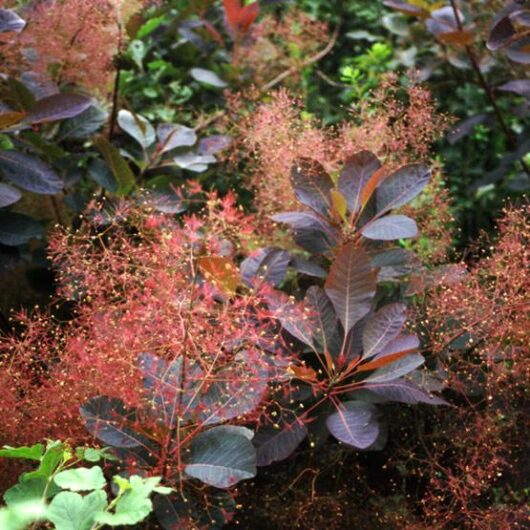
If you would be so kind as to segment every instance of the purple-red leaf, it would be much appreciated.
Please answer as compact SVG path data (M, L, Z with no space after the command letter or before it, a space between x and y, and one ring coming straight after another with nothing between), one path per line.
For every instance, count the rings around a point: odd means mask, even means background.
M330 193L334 186L331 179L321 164L314 160L306 158L296 160L291 170L291 179L294 191L299 200L305 205L322 214L326 215L332 208Z
M88 97L76 94L55 94L38 100L28 113L23 122L35 124L58 121L74 117L82 113L92 105L92 100Z
M342 403L338 406L338 410L327 418L326 424L329 430L334 437L346 444L361 449L365 449L372 445L376 440L379 434L379 424L377 420L377 410L373 404L357 401L351 401Z
M356 246L355 241L345 245L331 266L325 285L325 289L347 334L354 324L369 312L376 289L376 273L366 252Z
M307 428L300 422L296 421L290 425L285 425L278 429L271 426L266 426L257 431L253 440L257 454L257 466L267 466L274 462L278 462L283 460L290 456L307 436Z
M375 382L381 383L395 380L411 372L424 363L425 359L419 354L409 354L398 359L377 369L365 379L366 382L377 383Z
M366 324L363 331L363 358L368 358L373 356L380 352L391 341L397 337L401 330L406 320L406 307L400 303L395 303L384 306L371 317Z
M383 181L377 189L377 209L379 213L386 212L404 205L416 197L427 185L431 176L431 172L429 168L422 164L410 164L399 169Z
M418 229L415 221L407 216L401 215L389 215L371 222L364 226L361 231L364 237L374 240L378 240L389 241L398 239L414 237L418 235Z
M338 187L342 194L345 198L349 209L351 213L357 213L361 206L361 200L362 190L372 175L381 168L381 163L375 155L369 151L361 151L348 158L338 180Z
M365 388L376 395L384 401L392 401L410 404L426 403L433 405L445 405L449 404L445 400L427 392L411 382L403 379L399 379L388 383L383 383L371 385L367 385Z

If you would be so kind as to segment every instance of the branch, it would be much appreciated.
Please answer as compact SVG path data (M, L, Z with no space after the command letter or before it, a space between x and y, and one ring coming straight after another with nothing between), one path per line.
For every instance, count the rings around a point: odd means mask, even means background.
M297 67L292 67L286 70L270 81L261 87L261 92L267 92L275 86L291 75L310 65L319 61L331 52L337 41L340 29L340 25L337 25L328 44L320 51L306 60L302 62L301 66Z

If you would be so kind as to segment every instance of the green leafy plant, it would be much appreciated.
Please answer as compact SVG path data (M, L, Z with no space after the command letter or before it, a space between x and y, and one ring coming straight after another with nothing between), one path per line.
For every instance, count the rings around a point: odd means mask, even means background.
M150 496L154 493L165 496L172 492L170 488L160 486L160 477L143 478L139 476L124 477L117 475L112 479L116 489L110 502L107 492L108 483L101 466L79 467L80 462L96 463L102 460L114 459L106 449L98 449L86 447L78 447L75 451L62 442L56 441L27 447L5 447L0 450L0 457L28 460L39 463L36 469L22 474L17 484L6 491L3 496L8 508L0 509L0 521L4 530L14 530L26 528L33 523L48 521L52 523L57 530L72 530L73 528L85 530L98 530L106 526L134 525L146 519L154 508Z

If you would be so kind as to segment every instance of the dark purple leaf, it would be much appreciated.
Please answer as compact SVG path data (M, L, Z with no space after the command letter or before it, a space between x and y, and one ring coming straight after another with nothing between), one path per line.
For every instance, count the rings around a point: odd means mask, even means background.
M446 137L449 143L453 145L461 139L469 135L474 129L476 125L481 124L487 122L491 120L491 115L486 113L482 113L461 121L456 124L448 133Z
M366 183L375 172L381 167L381 163L375 155L368 151L361 151L348 158L338 180L338 188L347 201L348 207L351 213L357 213L361 205L361 193Z
M201 139L199 143L198 150L201 155L214 155L228 148L232 143L232 138L226 135L213 135L208 137Z
M377 209L379 213L386 212L404 205L416 197L427 185L431 176L431 172L429 168L422 164L410 164L399 169L383 181L377 189Z
M377 354L377 358L380 358L406 351L412 351L418 349L420 344L417 335L402 335L395 338L386 344Z
M411 372L423 364L425 360L420 354L410 354L396 360L373 371L364 381L367 383L381 383L395 380Z
M312 253L325 253L337 246L340 240L340 232L323 218L316 214L311 212L289 212L275 215L271 218L275 221L289 224L293 229L293 236L298 245Z
M325 285L326 292L334 306L337 314L343 325L347 334L354 324L369 312L376 289L376 273L372 267L370 259L364 250L356 246L355 241L344 246L340 253L334 261L330 269Z
M63 189L63 183L57 173L46 164L36 157L15 151L11 150L0 151L0 171L3 176L21 188L25 190L40 194L49 195L53 195L59 192Z
M228 488L242 480L253 478L256 474L256 451L245 432L253 433L244 427L224 426L219 426L200 433L192 440L190 462L185 466L185 473L189 476L195 478L208 485L223 489Z
M378 414L377 410L373 404L357 401L349 401L340 404L336 412L327 418L326 424L329 430L334 437L346 444L361 449L365 449L372 445L378 437L380 431L377 419Z
M11 205L19 201L22 195L19 190L9 185L0 182L0 208L6 207Z
M232 366L223 369L212 375L214 380L205 385L201 382L196 383L201 391L189 403L190 417L194 418L198 415L201 422L206 425L211 425L235 418L242 417L255 411L262 402L264 396L267 391L269 378L269 369L259 362L254 363L249 359L245 362L234 362Z
M306 345L313 347L311 322L308 316L309 311L301 305L281 291L272 291L266 298L267 304L272 314L272 317L277 319L286 331Z
M418 234L418 229L415 221L408 217L403 215L389 215L371 222L364 226L361 231L364 237L374 240L378 240L389 241L398 239L416 237Z
M429 14L429 12L423 8L409 3L403 0L384 0L384 5L406 14L423 18L427 17Z
M131 426L136 420L136 414L134 410L128 409L120 399L102 396L91 399L80 408L80 413L84 420L87 430L94 436L101 441L109 445L120 448L146 447L146 439L134 431Z
M509 59L515 62L522 64L530 64L530 37L525 37L518 40L509 46L506 50L506 54Z
M257 457L257 466L267 466L274 462L278 462L283 460L290 456L307 436L307 429L301 422L295 421L290 425L283 425L277 429L271 426L266 426L258 430L255 435L253 442L256 447Z
M313 338L317 344L322 348L322 351L327 351L333 354L337 354L340 350L341 342L339 321L332 304L325 291L321 288L317 286L311 286L306 293L305 302L310 312L313 323Z
M0 211L0 243L7 246L17 246L25 244L34 238L38 239L42 238L44 231L42 225L37 221L32 218L20 213L4 211Z
M362 337L363 343L363 358L368 358L373 356L380 352L387 344L398 336L406 320L406 308L402 303L387 304L379 310L369 319L364 328Z
M370 384L365 387L368 391L373 393L380 398L381 402L390 401L412 404L425 403L433 405L447 405L448 403L443 399L431 394L409 381L403 379L399 379L394 381L386 383L382 383Z
M321 164L314 160L306 158L296 160L291 170L291 179L294 191L299 200L305 205L324 215L331 210L331 202L330 193L334 186L331 179Z
M251 256L243 261L240 268L241 276L247 283L251 284L256 280L278 287L284 280L291 258L290 252L276 248L266 248Z
M371 253L372 265L379 270L378 277L378 281L390 281L416 271L421 268L421 263L418 257L413 253L401 248L379 251Z
M526 98L530 98L530 79L520 79L518 80L514 80L506 83L496 88L498 90L506 92L511 92L525 97Z
M291 266L298 272L305 275L320 278L327 278L327 271L318 265L308 260L296 256L291 259Z
M489 50L496 51L507 45L516 34L515 28L509 16L505 16L496 22L490 32L486 44Z
M9 9L0 9L0 33L5 32L20 32L25 27L26 23L23 19L18 16L15 12Z
M74 117L80 114L89 108L93 103L91 98L76 94L68 94L62 93L49 96L39 100L35 104L28 113L24 121L28 123L34 124L57 121Z

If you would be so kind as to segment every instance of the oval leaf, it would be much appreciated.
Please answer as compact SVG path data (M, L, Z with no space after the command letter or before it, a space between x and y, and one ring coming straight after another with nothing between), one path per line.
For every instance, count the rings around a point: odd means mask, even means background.
M205 69L201 68L192 68L190 71L191 76L197 81L203 84L214 87L219 88L224 88L228 86L226 82L220 78L217 74L210 70Z
M256 451L250 440L246 436L233 432L228 432L222 427L216 427L201 433L193 439L191 450L191 463L185 467L186 474L201 481L206 484L220 488L229 488L241 480L250 479L256 475Z
M365 387L368 391L373 393L380 398L381 402L388 401L392 401L410 404L426 403L433 405L449 405L446 401L434 395L430 394L413 383L403 379L399 379L388 383L369 385Z
M53 169L36 157L15 151L11 150L4 150L0 152L0 170L3 175L18 186L25 190L40 194L49 195L53 195L61 191L63 187L63 182Z
M197 140L197 137L194 129L181 125L165 124L160 124L157 128L156 132L157 134L158 140L161 146L160 152L165 153L182 146L191 146L195 144Z
M346 199L350 213L357 213L361 206L361 197L362 191L372 175L381 168L381 164L377 157L369 151L361 151L348 158L338 180L338 188Z
M127 110L120 110L117 118L119 126L123 130L133 138L145 149L154 143L156 139L155 130L148 120L142 116L134 114Z
M397 337L401 330L406 320L406 307L400 303L386 305L374 314L366 324L364 328L362 340L363 344L363 358L368 358L378 353L391 341Z
M88 97L76 94L55 94L38 100L28 113L23 122L34 124L52 122L75 117L87 110L92 104L92 100Z
M257 449L257 466L267 466L274 462L278 462L283 460L290 456L307 436L307 429L301 422L296 422L291 425L285 425L278 429L271 426L267 426L257 431L254 439L254 443Z
M113 174L118 185L116 193L120 195L126 195L135 187L135 178L129 165L123 157L118 149L102 136L99 136L94 143L95 147L99 150Z
M387 178L383 180L377 189L377 209L379 213L386 212L404 205L409 202L414 198L425 188L429 181L431 176L431 172L429 168L422 164L410 164L399 169Z
M379 435L379 425L377 419L377 410L373 404L362 402L351 401L340 404L338 411L327 418L326 423L329 430L334 437L346 444L361 449L366 449L374 443Z
M22 245L34 238L38 239L42 238L44 231L42 225L37 221L23 214L12 212L6 212L0 212L0 243L7 246L17 246Z
M414 237L418 235L418 229L415 221L407 216L401 215L389 215L369 223L363 227L361 231L364 237L374 240L378 240L389 241L398 239Z
M81 415L84 419L87 430L94 436L105 443L115 447L124 448L140 447L144 446L144 439L130 428L130 424L134 422L135 418L135 414L133 410L127 409L121 400L115 398L105 397L97 397L90 400L80 408Z
M0 33L7 32L20 32L25 27L26 23L23 19L18 16L13 10L7 9L0 9Z
M331 266L325 285L325 290L331 301L344 327L346 333L364 316L369 312L376 289L376 275L369 258L364 250L356 246L355 242L351 242L344 247Z
M333 182L321 164L314 160L307 158L301 158L296 161L291 170L291 180L295 194L302 203L319 213L326 215L332 208L330 193L334 187Z
M20 191L13 187L3 183L0 183L0 208L4 207L9 206L19 201L22 195Z
M424 363L425 359L419 354L411 354L400 358L395 361L377 369L364 380L366 383L385 382L395 380L411 372Z

